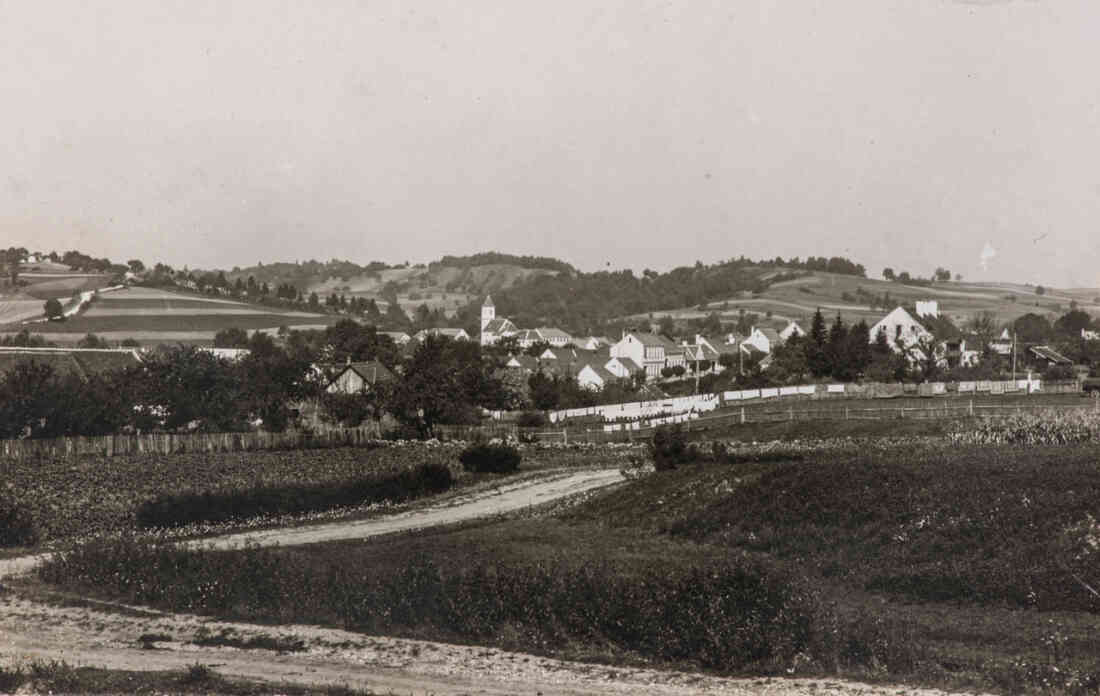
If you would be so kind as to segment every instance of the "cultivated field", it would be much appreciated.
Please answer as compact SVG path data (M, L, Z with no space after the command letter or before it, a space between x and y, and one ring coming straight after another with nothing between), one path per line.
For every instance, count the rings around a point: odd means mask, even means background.
M149 344L168 342L209 343L218 330L235 327L247 330L274 330L281 326L321 328L335 322L334 318L323 315L243 303L216 297L207 297L147 288L128 288L100 295L84 312L63 322L53 322L42 326L44 338L59 343L73 343L89 332L114 342L130 338Z
M821 272L813 272L797 279L777 283L769 287L760 296L751 296L746 293L708 304L705 310L693 307L653 314L657 316L669 315L675 318L698 318L716 310L727 320L736 320L739 309L763 315L770 311L777 320L795 319L805 327L818 306L830 321L838 312L848 324L866 319L871 325L885 314L885 310L870 308L867 297L859 294L858 289L879 297L889 293L894 306L919 300L938 300L941 314L946 314L958 323L984 312L991 312L999 323L1006 323L1026 313L1061 314L1068 311L1070 301L1076 301L1082 309L1095 313L1100 312L1100 293L1089 290L1069 290L1049 289L1042 295L1036 295L1034 287L1004 283L945 282L926 287L906 285L901 283Z
M1095 548L1100 474L1095 466L1094 443L1059 447L967 446L918 439L892 438L826 447L796 444L760 457L750 448L635 479L604 494L537 514L374 539L222 552L186 550L131 541L88 546L47 563L41 577L66 589L113 600L253 624L304 624L396 638L474 644L500 650L601 663L614 670L661 667L728 675L791 675L821 679L843 677L991 692L1092 694L1100 683L1100 600L1090 591L1100 580Z

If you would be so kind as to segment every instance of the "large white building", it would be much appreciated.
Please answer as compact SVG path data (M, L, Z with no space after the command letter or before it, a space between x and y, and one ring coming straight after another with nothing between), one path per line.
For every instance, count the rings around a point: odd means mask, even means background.
M916 319L903 308L899 306L870 328L870 341L874 344L879 333L884 332L888 343L895 352L900 352L904 349L912 349L923 341L933 341L933 335Z

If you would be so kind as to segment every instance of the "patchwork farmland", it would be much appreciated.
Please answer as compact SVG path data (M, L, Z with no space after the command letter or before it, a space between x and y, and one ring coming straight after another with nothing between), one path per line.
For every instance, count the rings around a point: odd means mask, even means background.
M220 298L212 298L149 288L133 287L101 294L84 312L63 322L35 325L31 330L58 344L74 343L90 332L111 342L133 339L145 344L155 344L160 342L207 344L212 342L215 333L223 329L235 327L247 330L275 330L279 327L310 328L322 327L334 322L333 318L324 315L249 304ZM23 327L13 322L4 327L11 333ZM42 301L35 300L40 317Z

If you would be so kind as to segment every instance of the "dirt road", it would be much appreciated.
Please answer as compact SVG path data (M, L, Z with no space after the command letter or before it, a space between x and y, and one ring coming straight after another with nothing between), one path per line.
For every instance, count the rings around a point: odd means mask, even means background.
M918 693L916 689L866 685L830 680L725 679L681 672L622 668L563 661L487 648L370 636L314 626L292 625L278 627L211 621L202 617L145 610L119 612L117 607L62 607L40 603L9 590L0 590L0 665L35 659L62 659L71 664L130 670L181 670L200 662L227 676L256 680L318 685L341 684L378 692L416 695L503 694L619 695L764 694L820 694L823 688L833 693L880 694ZM243 543L291 545L363 537L457 522L520 509L622 481L619 471L568 472L551 478L524 482L457 498L445 505L371 520L238 534L213 541L220 547ZM242 641L261 636L300 640L305 649L283 655L269 650L198 646L192 643L200 629L213 633L227 631ZM0 579L32 570L42 556L0 561ZM157 635L157 641L139 641L142 636Z

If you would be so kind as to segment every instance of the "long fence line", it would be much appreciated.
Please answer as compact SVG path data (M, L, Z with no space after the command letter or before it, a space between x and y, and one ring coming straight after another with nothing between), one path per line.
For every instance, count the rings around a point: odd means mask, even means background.
M790 407L777 409L768 408L737 407L709 415L704 415L684 421L681 425L686 431L702 431L739 425L799 421L828 420L862 420L951 419L1021 414L1029 412L1051 410L1076 411L1086 410L1100 413L1100 400L1094 399L1082 404L1008 404L1004 405L978 404L972 400L960 405L954 398L951 402L924 407L894 407L884 406L868 408L857 407L807 409ZM470 426L438 426L438 434L459 439L468 439L475 436L504 438L509 437L544 442L573 443L618 443L648 440L658 426L613 429L601 428L526 429L501 424L488 427Z
M85 456L111 456L136 454L165 455L189 452L227 452L362 446L381 438L380 424L371 422L361 427L321 429L312 432L288 431L280 433L266 432L189 433L163 433L124 434L43 439L0 440L0 458L16 460L62 458Z
M29 460L85 456L162 455L191 452L226 452L366 446L382 437L380 423L370 422L358 428L326 428L313 431L204 433L154 433L42 439L0 440L0 459ZM687 431L700 431L746 424L820 420L867 420L940 419L1019 414L1032 411L1052 409L1070 411L1087 409L1100 412L1100 398L1081 404L980 404L972 400L960 405L960 399L949 399L927 406L839 407L838 403L816 408L795 408L793 400L783 409L778 401L723 408L718 412L685 420L682 425ZM434 435L445 439L464 440L497 438L556 443L615 443L643 441L651 437L657 426L587 428L575 426L556 429L518 427L514 424L496 423L476 426L436 425Z

